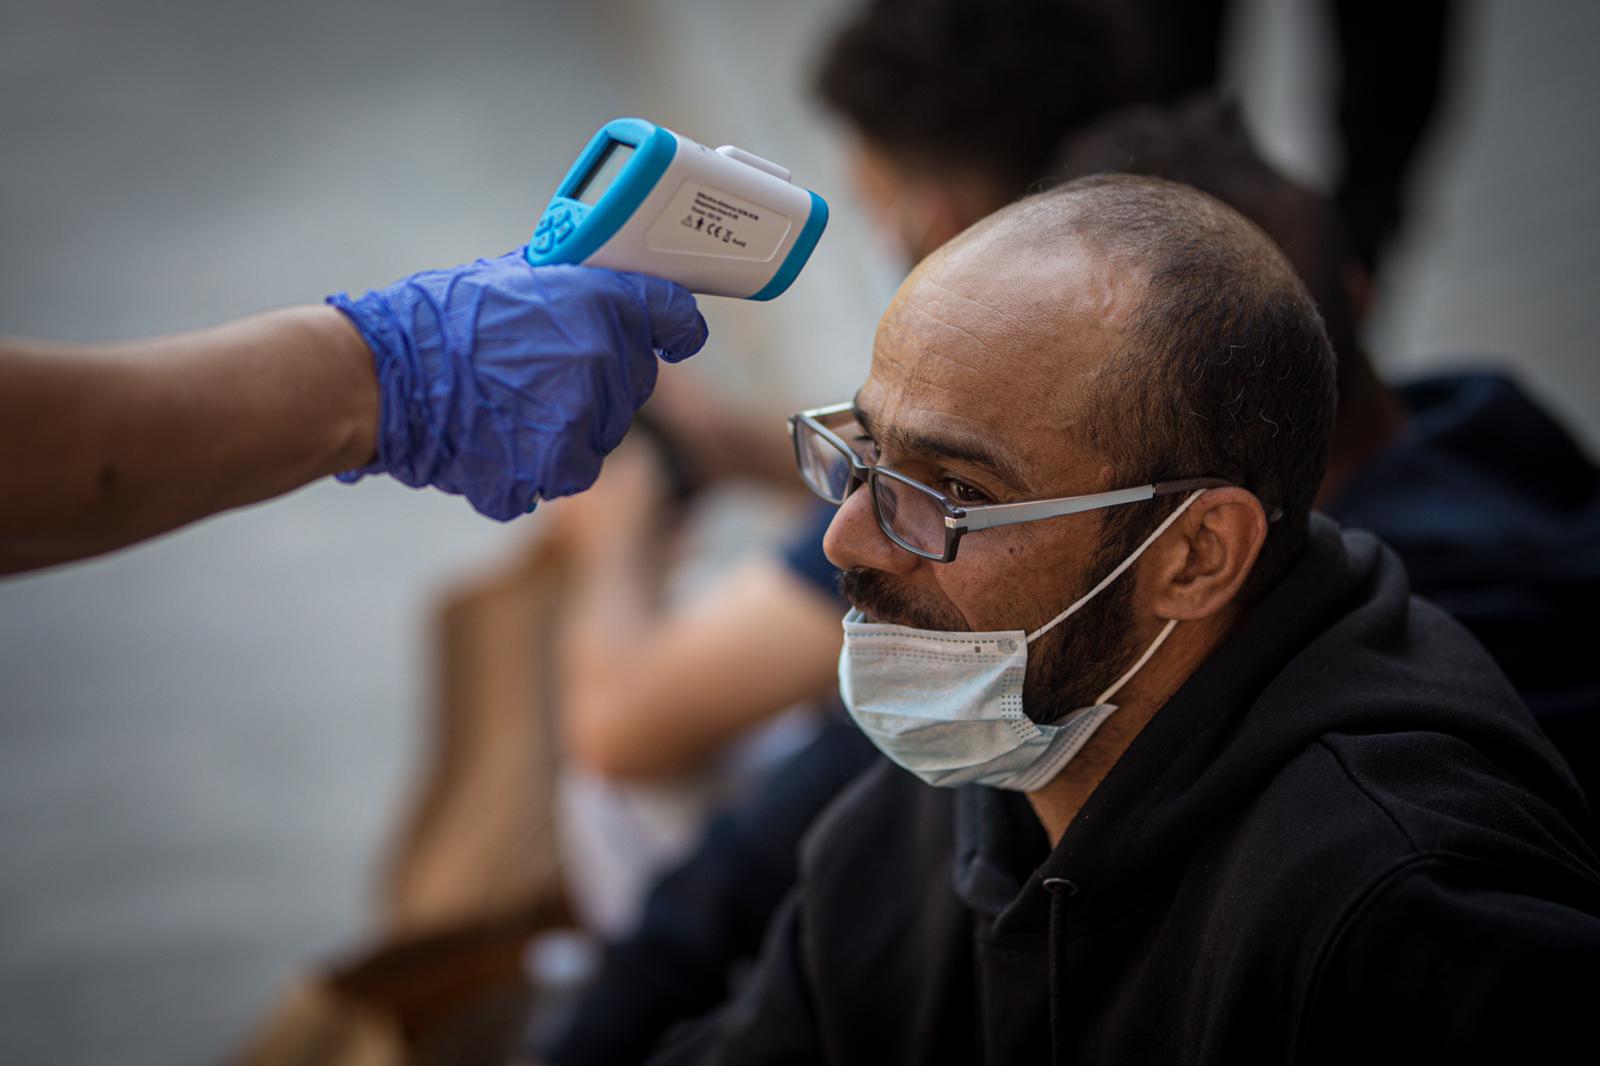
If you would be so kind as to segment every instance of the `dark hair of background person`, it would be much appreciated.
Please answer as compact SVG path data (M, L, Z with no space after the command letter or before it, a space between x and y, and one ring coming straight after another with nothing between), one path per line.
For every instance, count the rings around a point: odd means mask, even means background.
M825 105L846 119L865 138L900 161L928 168L981 172L996 182L1006 200L1021 194L1044 172L1063 133L1125 98L1115 78L1110 24L1094 4L1071 4L1056 0L873 0L857 9L827 41L817 64L814 87Z
M1398 418L1394 394L1378 375L1360 342L1360 319L1352 287L1365 270L1341 214L1332 201L1278 173L1256 150L1235 106L1203 95L1171 107L1137 106L1115 112L1066 139L1060 146L1053 169L1058 181L1099 173L1125 173L1155 176L1196 187L1235 209L1263 229L1287 257L1307 287L1322 316L1337 359L1339 410L1336 446L1341 457L1357 461L1387 443Z
M1046 168L1052 146L1074 128L1109 109L1139 103L1170 102L1216 88L1228 0L867 0L827 39L816 66L814 88L824 104L903 165L983 173L1006 201L1027 191ZM1338 42L1337 119L1344 159L1335 194L1360 259L1370 268L1401 222L1407 173L1438 107L1457 5L1455 0L1412 0L1404 5L1362 0L1323 0Z
M1340 364L1339 381L1341 395L1347 394L1359 367L1371 372L1359 341L1359 323L1351 288L1351 272L1363 269L1342 219L1329 201L1279 174L1257 152L1234 105L1202 95L1173 108L1144 106L1122 109L1067 138L1058 149L1052 170L1058 181L1102 173L1128 173L1160 177L1200 189L1236 209L1263 229L1286 254L1318 305Z
M1256 226L1218 201L1184 185L1158 178L1120 174L1079 178L1033 197L1039 211L1024 207L1023 223L1049 241L1062 226L1051 199L1071 198L1064 224L1068 234L1117 259L1136 264L1146 285L1128 337L1096 384L1086 425L1088 442L1112 459L1118 486L1201 476L1223 477L1254 492L1270 517L1277 513L1241 598L1248 604L1273 586L1293 563L1307 536L1309 515L1325 474L1335 418L1335 356L1315 305L1291 265ZM1173 498L1155 506L1109 511L1102 557L1121 559L1180 501Z

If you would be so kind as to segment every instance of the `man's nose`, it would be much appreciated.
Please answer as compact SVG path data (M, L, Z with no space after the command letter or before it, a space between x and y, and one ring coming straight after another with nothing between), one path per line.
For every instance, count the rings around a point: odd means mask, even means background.
M903 574L913 570L922 562L921 558L893 543L879 526L871 498L871 489L863 485L846 498L826 531L823 547L826 557L840 570L871 569L890 573Z

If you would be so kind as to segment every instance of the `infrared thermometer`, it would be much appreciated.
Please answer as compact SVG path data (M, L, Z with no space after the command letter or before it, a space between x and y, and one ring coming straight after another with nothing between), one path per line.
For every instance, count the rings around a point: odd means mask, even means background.
M645 273L674 281L697 293L768 301L786 290L802 269L826 226L828 206L819 195L791 182L789 170L731 144L712 149L655 124L633 117L610 121L595 134L558 187L526 248L530 265L578 264Z

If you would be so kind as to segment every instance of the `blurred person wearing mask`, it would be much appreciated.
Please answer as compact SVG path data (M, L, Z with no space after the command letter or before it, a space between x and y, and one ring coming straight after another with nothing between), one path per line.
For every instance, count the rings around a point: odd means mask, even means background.
M1317 311L1291 266L1260 230L1204 193L1158 179L1108 175L1080 179L1002 210L948 244L914 270L880 323L870 375L852 402L796 415L797 457L813 491L842 503L825 541L852 605L839 677L850 714L889 759L858 779L807 837L797 887L770 930L757 968L721 1013L673 1034L652 1062L1252 1062L1592 1060L1600 1053L1600 869L1577 827L1586 805L1568 770L1489 656L1456 621L1411 594L1402 562L1375 538L1312 513L1333 441L1335 359Z
M337 293L322 307L287 308L194 332L121 344L65 344L18 340L0 341L0 495L0 574L52 565L116 549L218 512L269 499L332 473L348 483L373 473L463 496L481 513L504 522L532 510L537 501L580 492L591 484L657 381L658 357L677 362L702 348L707 329L691 295L678 285L652 277L573 267L534 268L516 251L501 258L421 273L356 299Z

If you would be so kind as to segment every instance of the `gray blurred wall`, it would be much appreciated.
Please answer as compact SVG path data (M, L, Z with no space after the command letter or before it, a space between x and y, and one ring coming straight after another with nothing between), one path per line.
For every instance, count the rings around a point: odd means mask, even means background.
M781 408L838 399L861 378L881 297L868 267L867 224L850 200L835 139L797 94L809 49L842 3L761 5L722 0L501 3L10 0L0 11L0 332L70 339L140 336L384 283L412 270L506 250L522 241L577 146L605 118L638 112L710 143L734 142L784 163L834 203L833 225L792 293L768 306L707 301L714 342L693 368L732 396ZM416 758L429 678L426 606L446 581L511 551L539 516L506 528L478 518L459 500L371 481L353 488L327 483L102 560L0 584L0 1063L180 1063L215 1061L298 971L361 936L370 918L370 876ZM1455 98L1419 175L1412 228L1390 264L1373 337L1389 368L1411 372L1476 352L1508 361L1592 443L1600 442L1599 391L1591 357L1597 330L1595 64L1600 7L1587 2L1497 3L1474 6L1462 35ZM1276 158L1314 180L1331 164L1318 108L1327 91L1312 0L1250 0L1233 30L1232 78Z

